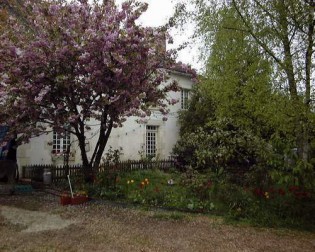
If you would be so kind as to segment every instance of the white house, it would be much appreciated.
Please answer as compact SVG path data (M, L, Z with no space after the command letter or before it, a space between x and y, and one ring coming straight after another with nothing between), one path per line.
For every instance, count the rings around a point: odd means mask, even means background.
M179 102L174 105L169 105L170 112L166 121L162 120L163 116L158 110L152 109L152 113L148 120L140 122L138 117L129 117L121 128L114 128L112 131L104 153L104 156L110 147L114 150L122 148L121 160L126 160L130 159L135 160L145 156L154 156L157 158L167 158L172 154L172 149L177 141L179 133L178 116L178 112L183 109L187 108L187 103L190 89L192 88L193 82L190 75L179 71L171 71L171 77L169 81L176 79L181 89L181 92L171 92L167 95L171 98L178 99ZM50 133L31 139L29 143L19 146L17 154L18 162L20 169L23 165L38 164L51 164L60 165L64 163L64 159L62 155L56 153L64 152L70 143L70 154L69 164L80 164L81 160L80 151L75 136L61 136L55 133ZM97 140L96 135L98 132L97 121L91 121L91 129L86 137L86 142L87 154L91 156Z

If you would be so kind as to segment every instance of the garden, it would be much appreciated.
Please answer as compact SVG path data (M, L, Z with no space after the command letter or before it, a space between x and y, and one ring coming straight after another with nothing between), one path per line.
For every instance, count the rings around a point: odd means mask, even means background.
M99 172L87 183L83 177L72 178L74 193L84 195L94 200L149 208L198 213L220 217L229 222L243 223L263 227L287 227L314 231L315 193L315 139L314 88L312 83L314 38L314 10L313 1L268 1L255 4L251 1L226 1L232 3L212 6L210 1L190 1L196 8L190 11L181 3L168 25L182 26L186 22L195 22L196 28L192 37L199 40L205 66L199 77L194 70L185 65L180 65L181 71L199 81L189 93L189 105L175 116L179 121L179 139L173 151L178 164L172 169L104 170ZM1 124L9 125L10 131L19 133L21 142L28 142L31 138L53 130L61 134L73 134L81 151L82 166L94 170L98 170L113 128L121 127L129 116L138 116L145 119L150 118L152 108L158 108L165 122L169 106L175 101L168 96L170 91L180 91L176 82L163 82L169 78L168 71L176 65L176 50L166 53L161 43L172 40L162 27L158 30L139 26L136 22L148 5L129 1L119 8L107 0L102 4L89 5L87 1L45 1L27 2L17 10L15 17L11 7L1 13L0 29L3 33L0 41L2 65L0 113L1 118L6 118ZM96 138L95 148L87 156L86 140L90 135ZM65 179L55 186L69 192L69 183ZM98 122L95 126L95 136L90 125L95 118ZM113 19L117 24L112 26Z
M100 199L131 206L136 206L147 209L162 209L181 212L202 213L208 215L219 216L224 218L226 222L239 223L246 223L253 226L268 227L286 227L307 230L314 230L315 225L313 217L314 209L314 195L309 191L303 190L301 187L293 185L286 187L277 185L264 187L243 184L243 185L231 182L231 176L222 170L215 172L210 170L198 171L189 167L185 171L181 171L174 169L164 170L152 169L131 171L127 172L110 172L104 171L98 174L93 183L85 184L82 179L76 179L73 184L76 191L82 194L86 194L93 199Z

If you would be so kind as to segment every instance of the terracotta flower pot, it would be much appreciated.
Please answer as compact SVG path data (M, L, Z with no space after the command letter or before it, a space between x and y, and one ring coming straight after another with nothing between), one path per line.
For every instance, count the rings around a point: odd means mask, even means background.
M60 201L61 205L66 205L71 204L71 196L69 195L64 195L66 194L60 196Z
M76 195L72 198L71 199L71 203L72 205L76 205L84 203L88 201L88 197L86 196L80 195Z

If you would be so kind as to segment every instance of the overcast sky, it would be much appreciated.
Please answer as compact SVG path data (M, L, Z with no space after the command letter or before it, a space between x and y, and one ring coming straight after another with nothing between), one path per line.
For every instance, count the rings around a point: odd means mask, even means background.
M167 21L169 17L171 17L174 11L174 3L170 0L140 0L141 2L145 2L149 4L148 9L145 13L141 16L140 21L143 25L148 26L152 26L154 27L164 25ZM197 52L196 48L192 50L188 48L178 53L178 61L182 61L184 63L192 65L195 68L200 68L200 64L198 64L197 56ZM172 31L173 39L174 39L174 43L173 47L176 47L185 41L192 31L188 31L184 34L177 31ZM116 0L117 3L120 4L124 1L122 0Z

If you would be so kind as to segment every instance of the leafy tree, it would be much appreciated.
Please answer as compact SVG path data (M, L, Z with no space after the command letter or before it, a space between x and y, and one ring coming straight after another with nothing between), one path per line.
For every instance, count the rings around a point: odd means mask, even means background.
M165 42L166 30L141 27L136 24L138 18L147 9L147 5L133 1L128 1L122 4L122 8L118 9L112 1L105 1L101 4L96 2L91 5L84 1L42 1L41 5L34 2L25 4L25 9L29 11L28 22L32 26L27 26L20 22L15 22L14 17L8 19L6 24L9 29L1 34L0 39L0 85L1 102L5 113L10 116L10 121L1 117L1 124L4 120L8 124L22 127L26 140L33 134L52 129L61 132L66 129L77 137L84 167L97 168L113 127L121 126L128 116L137 115L142 117L150 114L149 106L158 106L163 114L167 114L167 106L170 102L165 95L168 91L177 89L176 83L163 84L168 77L167 69L174 64L174 52L165 52L165 48L161 45ZM88 158L85 148L85 136L90 129L89 122L92 118L99 121L99 135L92 157Z
M271 166L276 165L276 173L281 173L279 177L285 178L286 182L297 183L310 186L314 183L314 162L311 158L314 152L313 148L314 136L313 90L310 78L313 70L314 6L314 1L273 1L247 0L237 1L187 0L188 4L179 4L176 15L173 20L183 23L191 16L196 25L195 37L202 41L203 53L207 63L205 70L206 80L203 84L202 96L211 96L214 106L210 108L216 112L213 121L226 117L233 120L233 125L237 128L251 132L252 136L259 137L263 142L267 141L271 151L275 153L277 157L272 155L270 161ZM297 156L294 152L297 146ZM295 162L285 162L291 159ZM186 117L187 122L192 120Z
M294 123L295 125L296 142L299 155L304 161L308 161L309 151L310 133L308 129L312 124L312 120L311 109L313 105L311 97L312 96L311 79L313 68L314 34L314 18L315 4L313 0L308 1L300 0L298 1L294 0L285 1L281 0L271 1L262 1L258 0L250 1L236 1L232 0L231 4L237 12L243 23L246 30L269 57L273 59L278 68L277 70L282 72L285 77L287 86L294 111L292 115L295 119Z
M270 67L268 60L264 59L245 33L239 30L242 25L232 8L227 8L220 11L220 20L217 24L211 47L211 52L206 69L205 78L197 88L191 101L190 108L181 114L181 134L184 139L177 146L177 152L184 151L187 158L191 157L199 167L208 165L226 167L232 164L233 158L235 164L248 166L249 153L252 153L250 139L262 138L269 139L274 132L269 122L270 118L266 112L269 106L271 94ZM190 138L193 145L189 147L183 142ZM188 153L193 149L194 154L188 156L185 147L188 147ZM221 162L214 160L220 156L226 158ZM238 29L226 30L227 25L233 26ZM240 142L249 142L241 147ZM255 127L259 123L261 127ZM247 157L241 158L242 154Z
M197 128L202 127L212 120L215 120L215 116L216 104L213 97L209 95L206 95L207 89L206 91L207 86L203 83L207 80L202 80L202 77L200 77L199 84L194 86L192 91L188 109L180 111L179 117L180 131L180 135L183 136L184 134L194 132Z
M184 23L190 15L196 23L196 31L195 36L204 39L204 47L206 51L212 50L212 40L221 17L220 12L224 11L227 7L233 9L242 26L237 27L233 24L228 24L225 28L232 32L236 30L240 31L250 37L251 41L257 45L259 50L267 57L272 64L273 78L273 90L288 95L287 103L290 103L286 121L291 121L291 127L295 136L295 144L298 148L299 156L301 160L308 161L310 152L310 143L313 137L312 135L313 115L312 111L313 107L313 94L312 81L314 40L314 12L315 4L313 0L306 1L302 0L290 0L286 1L280 0L275 1L271 0L264 1L258 0L225 1L203 0L187 0L186 4L180 3L177 9L177 16L174 18ZM193 10L190 9L186 6L193 6Z

